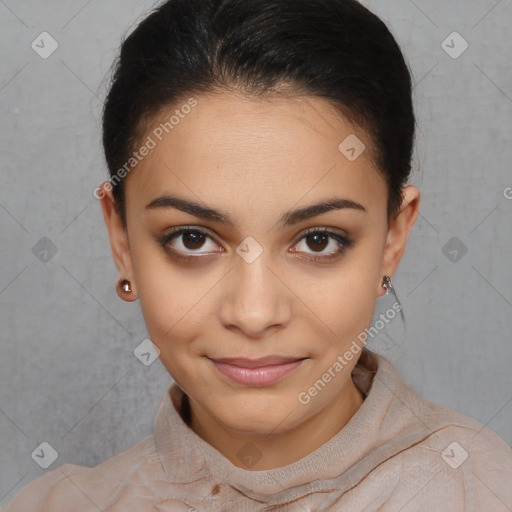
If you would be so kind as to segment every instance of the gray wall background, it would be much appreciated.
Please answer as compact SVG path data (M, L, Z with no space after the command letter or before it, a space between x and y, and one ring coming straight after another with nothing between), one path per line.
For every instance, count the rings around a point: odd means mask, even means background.
M91 192L107 176L100 143L100 113L110 67L124 33L132 28L155 2L147 0L74 0L70 1L0 0L0 107L2 116L0 178L0 320L1 324L0 391L0 504L10 500L21 487L44 472L30 455L43 442L48 442L59 454L49 470L67 462L92 466L126 449L151 433L157 407L172 379L158 360L146 368L132 352L147 335L138 303L123 303L113 289L117 275L99 205ZM512 68L510 64L512 0L430 0L364 0L365 4L387 22L403 49L413 71L419 129L413 181L423 193L422 212L394 283L406 311L407 334L397 322L368 346L390 358L409 385L427 399L468 414L495 431L512 446L512 284L511 265L512 243ZM39 41L39 53L52 49L47 38L43 49L38 36L46 30L60 46L45 60L30 45ZM442 42L456 30L470 46L460 55L464 42L451 36L442 48Z

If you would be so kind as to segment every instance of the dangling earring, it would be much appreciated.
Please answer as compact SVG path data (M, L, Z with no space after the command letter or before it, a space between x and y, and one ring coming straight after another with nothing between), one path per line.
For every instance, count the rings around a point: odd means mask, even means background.
M405 322L405 319L403 311L403 307L400 301L392 284L392 280L390 276L386 275L383 279L383 283L382 285L385 290L386 288L386 296L391 295L393 295L396 301L400 307L400 312L402 320Z

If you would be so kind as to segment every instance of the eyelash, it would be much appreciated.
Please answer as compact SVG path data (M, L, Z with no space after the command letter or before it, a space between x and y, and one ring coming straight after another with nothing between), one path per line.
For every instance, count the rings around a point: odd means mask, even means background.
M165 251L174 257L189 262L197 261L201 256L193 256L189 255L185 256L181 251L175 249L170 246L171 241L183 234L192 233L199 233L213 240L209 232L202 228L196 227L184 226L173 228L170 233L157 240ZM309 228L297 242L297 244L311 234L324 234L338 242L342 247L327 256L307 256L306 260L316 262L326 262L340 256L353 246L354 242L343 236L337 233L332 232L325 228Z

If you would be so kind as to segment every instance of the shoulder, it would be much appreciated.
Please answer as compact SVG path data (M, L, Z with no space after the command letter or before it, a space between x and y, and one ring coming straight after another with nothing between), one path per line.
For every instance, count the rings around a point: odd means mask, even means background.
M400 478L409 490L410 507L403 510L445 510L448 502L452 511L475 512L485 510L489 512L504 512L512 510L512 450L498 435L478 423L472 427L462 426L456 422L436 430L423 440L405 451L400 458ZM455 417L460 416L454 412Z
M421 399L422 406L415 411L418 415L418 421L431 428L430 432L403 453L400 462L402 478L410 483L411 495L417 507L410 510L445 510L447 498L451 504L451 511L477 512L483 510L490 512L504 512L512 510L512 448L494 432L479 422L461 413Z
M457 512L498 511L506 512L512 510L512 448L492 430L468 416L424 399L405 383L385 358L378 356L381 376L385 389L394 396L382 419L382 436L392 443L398 436L409 439L404 446L391 454L387 462L394 467L394 489L393 506L403 512L429 510Z
M13 512L21 510L28 512L34 512L43 511L48 497L55 488L60 485L62 480L66 478L66 475L75 475L86 468L70 464L65 464L40 476L23 487L19 493L6 505L0 509L3 512Z
M129 449L113 457L94 467L79 466L72 464L64 464L53 470L37 478L25 486L1 512L13 512L22 510L26 512L59 512L63 510L86 512L102 509L102 505L109 501L115 500L115 496L121 488L135 484L147 474L152 474L158 478L158 472L160 467L159 458L154 446L153 436L148 436Z

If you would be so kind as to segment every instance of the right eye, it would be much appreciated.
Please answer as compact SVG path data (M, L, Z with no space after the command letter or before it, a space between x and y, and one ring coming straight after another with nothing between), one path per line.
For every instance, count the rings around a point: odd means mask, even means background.
M211 254L214 252L222 252L215 248L218 247L206 230L198 227L178 227L172 229L171 233L165 235L160 241L163 248L167 251L178 257L183 257L187 259L198 258L202 254ZM211 241L209 250L199 252L199 249L203 248L208 239Z

